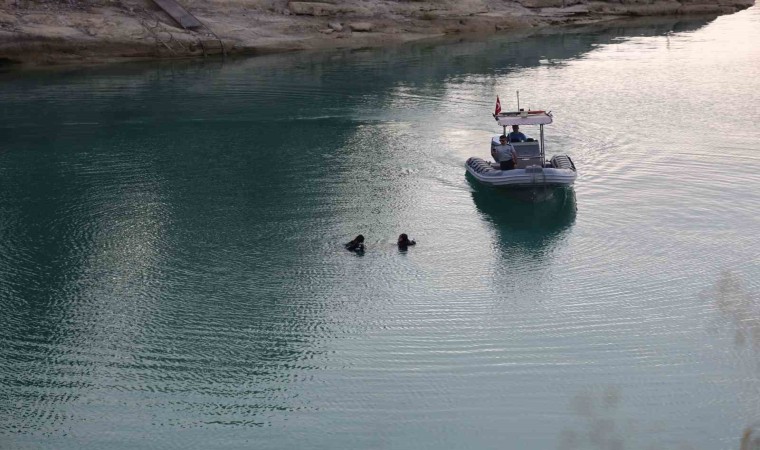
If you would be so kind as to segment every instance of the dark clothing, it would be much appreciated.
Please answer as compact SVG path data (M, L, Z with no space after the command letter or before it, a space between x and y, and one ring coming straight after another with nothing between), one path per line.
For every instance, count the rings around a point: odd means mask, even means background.
M345 248L350 251L359 252L364 252L364 245L363 243L365 239L363 235L359 234L351 241L345 244Z
M401 249L405 249L409 246L414 245L417 243L413 240L408 240L404 241L399 241L398 243L398 247Z
M509 142L521 142L526 140L527 139L525 135L521 132L517 131L518 132L512 131L514 132L510 132L507 136Z
M500 169L503 170L511 170L515 168L515 164L514 160L510 159L509 160L503 161L500 162Z
M352 241L346 244L345 245L346 249L350 251L361 252L365 251L364 250L364 244L362 243Z

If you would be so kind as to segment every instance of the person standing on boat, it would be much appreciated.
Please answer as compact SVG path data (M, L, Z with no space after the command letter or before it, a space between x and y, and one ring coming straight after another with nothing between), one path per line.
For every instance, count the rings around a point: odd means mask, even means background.
M500 144L492 146L491 152L492 156L497 163L499 163L501 170L511 170L515 168L516 155L512 146L508 144L508 139L506 135L500 135L499 140Z
M512 132L511 132L507 135L509 143L514 142L522 142L526 141L527 137L521 132L519 130L519 126L517 125L512 125Z

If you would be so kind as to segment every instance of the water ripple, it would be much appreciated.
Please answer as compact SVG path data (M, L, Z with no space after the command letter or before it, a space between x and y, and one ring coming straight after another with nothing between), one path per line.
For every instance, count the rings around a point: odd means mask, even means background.
M507 439L521 447L656 448L665 442L686 448L724 448L727 442L752 442L757 401L756 306L756 183L758 134L751 115L716 121L721 104L750 112L758 100L756 56L757 12L714 21L667 23L481 42L460 42L368 51L273 56L218 64L105 69L9 78L0 90L8 148L0 152L0 398L0 437L12 448L147 447L250 447L252 441L262 448L337 447L500 448ZM508 109L518 88L524 105L553 109L555 119L546 136L550 153L570 153L580 171L575 189L536 193L540 202L483 189L464 176L463 161L471 155L487 157L489 136L499 131L490 116L496 94ZM346 251L342 245L361 232L367 239L363 255ZM402 231L418 241L403 252L394 242Z

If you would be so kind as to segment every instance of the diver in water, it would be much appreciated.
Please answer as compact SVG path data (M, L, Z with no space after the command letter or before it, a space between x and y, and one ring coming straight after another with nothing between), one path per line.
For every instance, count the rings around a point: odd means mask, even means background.
M355 238L351 241L345 244L346 249L350 251L359 252L363 252L365 248L363 243L364 241L364 236L360 234Z
M410 240L407 234L403 233L399 235L397 243L400 250L406 250L409 246L417 244L414 240Z

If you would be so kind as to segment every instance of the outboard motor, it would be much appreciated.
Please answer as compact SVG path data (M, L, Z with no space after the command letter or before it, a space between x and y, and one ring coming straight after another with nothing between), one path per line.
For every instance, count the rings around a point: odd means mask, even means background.
M556 155L552 157L550 162L552 167L559 169L568 169L576 171L575 167L572 161L569 156L565 155Z

